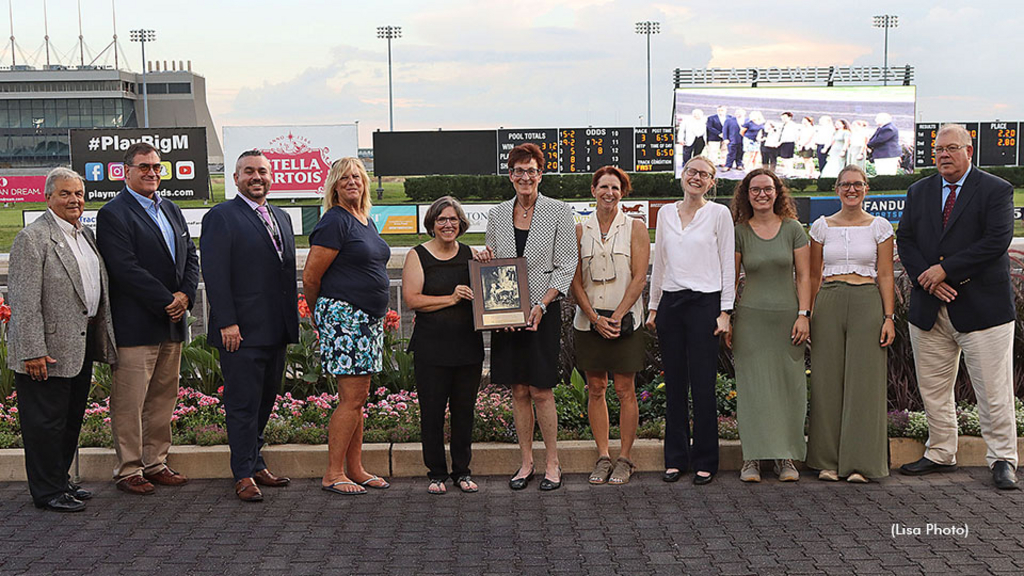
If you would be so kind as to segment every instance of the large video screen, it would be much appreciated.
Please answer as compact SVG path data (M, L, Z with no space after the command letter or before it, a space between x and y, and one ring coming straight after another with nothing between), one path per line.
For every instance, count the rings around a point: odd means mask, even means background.
M761 166L773 167L783 177L798 178L835 177L844 165L859 164L870 176L911 172L914 168L915 120L915 86L776 87L676 88L674 97L675 173L678 178L684 163L694 155L704 155L715 163L720 178L742 179L747 172Z

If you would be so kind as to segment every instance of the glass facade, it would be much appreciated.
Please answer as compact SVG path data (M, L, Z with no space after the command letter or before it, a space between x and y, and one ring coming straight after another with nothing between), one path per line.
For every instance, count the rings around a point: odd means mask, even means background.
M0 100L0 166L52 165L69 162L68 128L115 127L138 127L133 100L118 98L47 98L43 99Z

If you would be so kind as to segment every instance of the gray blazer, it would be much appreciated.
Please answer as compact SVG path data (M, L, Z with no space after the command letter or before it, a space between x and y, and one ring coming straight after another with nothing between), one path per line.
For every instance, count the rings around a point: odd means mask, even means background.
M538 194L523 256L526 257L531 303L539 303L549 288L556 288L563 297L567 294L578 263L578 251L572 210L566 203ZM517 257L514 228L513 207L514 198L490 209L485 244L493 249L495 258L513 258Z
M47 367L48 376L68 378L78 375L85 359L88 322L82 281L77 261L54 217L48 211L17 234L11 250L9 262L9 301L11 308L11 317L8 327L8 368L25 375L24 361L49 355L58 362ZM96 318L94 351L96 361L112 364L116 362L116 349L109 307L107 274L91 229L83 228L87 241L96 252L100 262L101 296Z

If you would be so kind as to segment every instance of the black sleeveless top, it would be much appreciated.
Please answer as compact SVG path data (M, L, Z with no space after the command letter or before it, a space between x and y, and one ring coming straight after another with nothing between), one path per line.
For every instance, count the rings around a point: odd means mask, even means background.
M415 352L421 362L425 359L428 363L441 366L458 366L482 362L484 356L482 334L474 330L472 303L468 300L461 300L458 304L430 312L416 312L413 334L410 340L409 350ZM422 294L432 296L445 296L453 293L457 285L471 286L468 264L472 257L471 249L466 244L458 243L458 251L452 259L438 260L422 244L414 248L419 258L424 277Z

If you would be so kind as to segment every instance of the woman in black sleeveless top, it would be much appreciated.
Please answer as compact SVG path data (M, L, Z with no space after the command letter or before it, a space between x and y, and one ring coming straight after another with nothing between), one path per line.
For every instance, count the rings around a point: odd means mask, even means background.
M478 488L470 475L471 446L474 412L483 359L482 335L474 330L468 263L473 257L470 247L456 240L470 225L460 204L453 197L445 196L435 201L426 213L424 224L433 239L416 247L407 254L403 271L403 296L407 306L417 312L409 348L414 354L414 363L421 416L422 449L430 483L428 490L431 494L445 494L445 481L451 477L463 492L476 492ZM449 475L444 449L444 423L446 406L450 410L452 471Z

